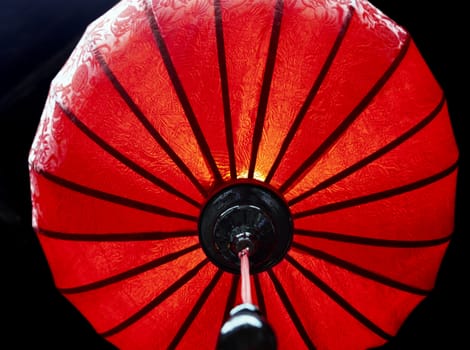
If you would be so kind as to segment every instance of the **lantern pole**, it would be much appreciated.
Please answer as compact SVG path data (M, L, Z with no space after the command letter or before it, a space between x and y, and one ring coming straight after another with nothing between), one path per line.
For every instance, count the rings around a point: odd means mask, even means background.
M223 325L220 331L216 350L241 350L252 349L277 350L277 342L275 334L273 330L252 300L250 274L250 261L249 263L250 247L254 246L249 238L250 234L246 232L237 236L235 244L238 248L238 256L240 260L241 288L241 297L242 303L234 307L230 312L230 317Z
M238 255L240 259L241 281L241 294L242 302L245 303L253 304L252 300L251 289L250 273L249 266L249 253L250 249L247 247L239 251Z

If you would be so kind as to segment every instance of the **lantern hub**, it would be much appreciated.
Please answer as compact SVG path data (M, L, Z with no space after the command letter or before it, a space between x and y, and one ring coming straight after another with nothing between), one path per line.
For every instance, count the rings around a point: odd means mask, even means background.
M204 207L199 218L199 236L202 247L209 259L220 268L233 273L240 273L240 262L238 253L247 247L250 257L250 271L259 272L269 269L280 261L286 254L292 241L293 227L291 215L287 206L280 196L272 190L262 185L241 183L228 186L213 195Z

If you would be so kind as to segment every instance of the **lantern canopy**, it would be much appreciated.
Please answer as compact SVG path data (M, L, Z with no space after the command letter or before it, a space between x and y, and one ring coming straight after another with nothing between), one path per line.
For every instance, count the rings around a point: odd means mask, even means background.
M279 349L363 349L382 345L392 338L415 307L431 292L454 228L454 208L458 153L443 92L407 31L365 0L311 1L265 0L164 1L122 0L90 25L65 64L53 80L29 156L33 225L49 264L57 289L75 306L99 334L120 349L214 349L220 328L229 317L229 311L240 302L239 245L249 246L253 300L276 334Z

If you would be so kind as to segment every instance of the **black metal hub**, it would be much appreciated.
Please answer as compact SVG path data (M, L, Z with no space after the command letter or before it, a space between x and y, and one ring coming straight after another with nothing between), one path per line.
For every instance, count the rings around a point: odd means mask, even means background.
M282 260L289 248L292 240L293 226L291 215L287 206L280 196L270 189L264 186L248 183L240 183L226 187L211 197L202 210L199 220L199 236L202 247L209 259L220 268L233 273L240 273L240 261L238 254L241 250L248 248L250 264L250 270L255 273L267 270Z

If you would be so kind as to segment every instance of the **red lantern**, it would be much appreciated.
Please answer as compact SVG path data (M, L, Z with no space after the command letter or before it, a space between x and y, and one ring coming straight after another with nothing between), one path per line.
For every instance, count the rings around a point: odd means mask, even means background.
M326 1L300 2L276 0L249 1L221 0L183 3L123 1L91 24L60 73L54 79L30 154L33 224L49 263L57 288L88 320L95 330L120 349L215 347L219 331L231 308L243 301L237 293L240 281L238 250L249 245L254 302L273 327L280 349L363 349L383 344L394 336L409 314L431 290L453 230L458 153L444 95L407 32L366 1Z

